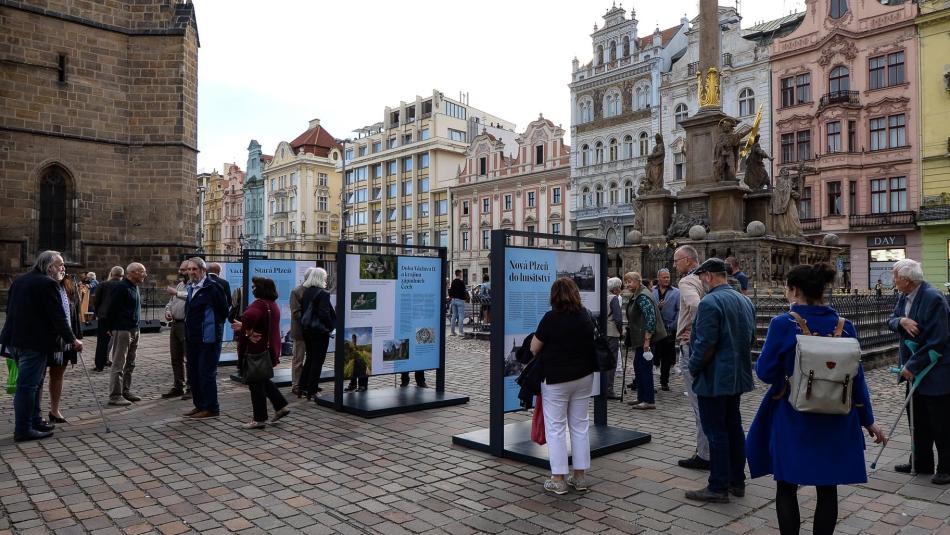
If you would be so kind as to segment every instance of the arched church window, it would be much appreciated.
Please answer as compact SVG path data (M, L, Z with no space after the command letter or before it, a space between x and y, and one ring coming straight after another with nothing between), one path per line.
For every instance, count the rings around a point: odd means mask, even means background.
M54 165L45 170L40 179L40 203L38 248L42 250L57 250L62 251L69 250L70 230L72 219L71 201L72 197L69 178L64 169Z

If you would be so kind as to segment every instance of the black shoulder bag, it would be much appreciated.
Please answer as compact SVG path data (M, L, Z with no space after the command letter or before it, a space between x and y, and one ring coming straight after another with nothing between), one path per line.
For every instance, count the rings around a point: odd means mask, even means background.
M610 351L608 342L606 336L600 332L599 328L591 312L587 309L587 313L593 327L593 341L595 365L598 371L603 372L607 372L615 370L617 365L617 355Z
M259 353L246 353L244 360L245 369L244 372L244 378L246 382L258 382L270 379L274 376L271 355L269 351L270 337L270 303L267 303L267 319L266 346L264 351Z

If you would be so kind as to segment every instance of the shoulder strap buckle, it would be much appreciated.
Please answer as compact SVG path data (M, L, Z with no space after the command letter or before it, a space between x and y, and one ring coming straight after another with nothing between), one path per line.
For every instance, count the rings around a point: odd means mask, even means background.
M809 336L813 335L806 323L806 320L800 316L797 312L789 311L788 313L798 324L804 335Z

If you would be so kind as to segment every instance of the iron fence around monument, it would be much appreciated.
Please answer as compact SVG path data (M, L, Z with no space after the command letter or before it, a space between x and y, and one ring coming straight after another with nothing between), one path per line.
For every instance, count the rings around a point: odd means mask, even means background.
M829 303L839 314L852 322L858 334L858 339L862 349L862 357L865 362L872 362L896 355L899 341L898 335L890 331L887 325L898 300L898 295L849 295L835 294L830 298ZM753 349L756 354L761 350L771 319L790 310L788 301L784 296L774 295L750 296L755 307L757 319L756 326L756 343Z

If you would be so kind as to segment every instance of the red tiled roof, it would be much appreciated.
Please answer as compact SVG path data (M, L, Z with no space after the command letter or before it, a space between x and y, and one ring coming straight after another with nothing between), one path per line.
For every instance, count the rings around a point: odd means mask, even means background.
M290 144L296 153L311 153L317 156L327 157L331 148L338 147L335 138L321 126L318 125L314 128L308 129L291 142Z
M683 25L677 25L672 27L665 29L660 32L661 38L661 45L664 46L671 40ZM641 37L639 40L639 48L645 48L653 45L653 33L645 37Z
M262 155L260 160L266 163L272 161L273 157L272 155Z

